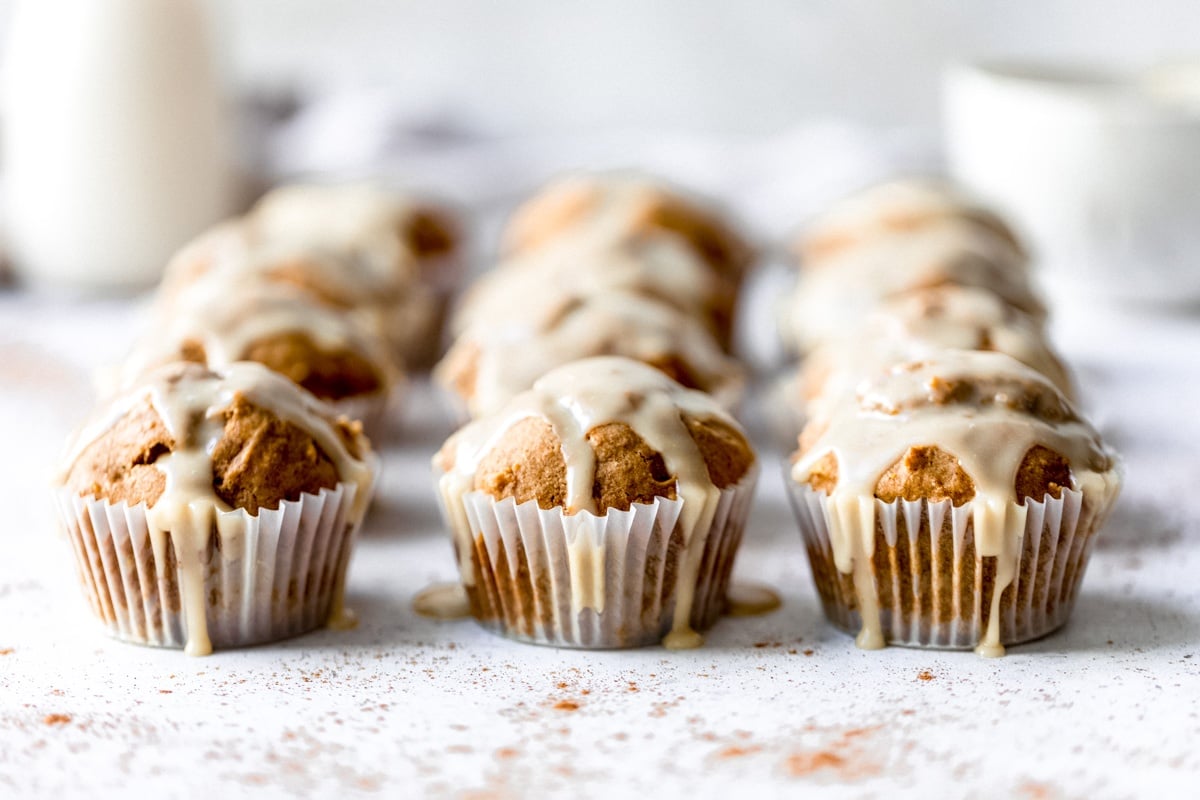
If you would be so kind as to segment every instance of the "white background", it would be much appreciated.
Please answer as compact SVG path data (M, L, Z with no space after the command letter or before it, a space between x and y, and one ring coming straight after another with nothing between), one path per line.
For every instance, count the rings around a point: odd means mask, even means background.
M936 128L938 75L944 63L963 58L1014 56L1079 59L1124 65L1139 65L1196 54L1200 47L1200 4L1192 0L722 0L606 0L599 2L452 0L210 0L217 11L230 77L239 86L394 86L415 117L462 121L500 131L580 130L608 126L767 133L787 128L806 118L834 116L887 125ZM0 21L6 20L14 0L0 0Z

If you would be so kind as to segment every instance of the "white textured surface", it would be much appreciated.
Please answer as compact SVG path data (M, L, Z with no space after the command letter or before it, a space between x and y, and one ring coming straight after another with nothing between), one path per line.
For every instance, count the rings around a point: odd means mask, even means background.
M388 449L382 494L352 564L349 599L363 622L351 633L323 632L276 645L198 659L107 640L76 589L68 546L53 536L47 480L62 438L89 405L85 369L96 359L118 355L133 329L128 303L61 305L18 295L0 296L0 501L8 512L0 545L0 795L233 796L255 790L270 796L407 795L508 797L520 795L607 796L637 792L667 796L784 795L819 786L833 796L959 796L1076 797L1181 796L1200 778L1200 645L1200 536L1197 457L1200 321L1126 317L1090 308L1059 316L1059 341L1077 366L1095 416L1128 460L1128 488L1098 546L1074 617L1065 631L993 661L971 655L894 649L866 654L823 622L778 475L767 465L737 574L781 589L786 605L765 619L722 621L701 651L572 652L515 644L486 634L469 621L437 624L413 615L410 598L430 581L451 578L455 568L435 510L427 459L448 428L426 389L411 397L401 444Z

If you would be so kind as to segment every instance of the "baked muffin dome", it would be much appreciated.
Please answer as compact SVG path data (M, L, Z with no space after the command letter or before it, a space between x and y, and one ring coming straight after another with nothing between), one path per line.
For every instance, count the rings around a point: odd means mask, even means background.
M803 352L823 341L856 335L868 315L886 301L909 291L947 286L973 287L989 291L1004 303L1040 321L1046 316L1045 307L1030 286L1023 257L1018 258L1006 242L986 229L934 224L908 232L881 236L823 261L820 269L802 271L796 287L788 303L783 321L784 336L794 347Z
M547 373L500 411L470 424L449 439L435 458L437 468L498 499L536 500L544 508L562 506L569 515L585 509L600 514L607 508L628 509L631 503L648 502L655 497L676 498L680 479L722 489L740 480L755 462L755 455L739 425L706 394L686 389L654 368L626 358L608 356L578 360ZM576 417L575 424L566 423L564 414ZM592 479L582 482L581 473Z
M369 318L386 336L400 364L428 367L440 349L441 327L450 296L462 278L461 241L451 215L439 207L363 185L324 186L294 185L270 191L247 216L218 225L183 248L168 265L157 303L163 316L173 314L181 294L200 281L216 280L230 285L239 280L287 284L306 291L325 304Z
M1047 493L1056 497L1063 486L1075 486L1087 476L1109 472L1114 462L1096 432L1078 414L1062 393L1045 377L1002 353L947 350L926 360L899 364L861 387L855 402L831 408L827 417L814 419L803 434L793 477L829 493L841 490L871 495L883 500L952 499L958 506L982 493L991 498L1041 500Z
M620 647L662 640L669 647L696 647L702 640L696 632L712 625L722 611L734 556L741 539L757 469L755 456L739 425L706 394L684 388L654 368L619 356L579 360L549 372L501 411L471 423L449 438L434 460L442 502L453 533L463 581L476 619L512 635L541 642L591 647Z
M447 208L426 200L390 191L368 184L293 184L277 188L263 195L247 217L259 239L292 241L309 251L345 254L371 271L407 276L415 266L417 279L435 286L455 286L461 276L462 262L447 257L459 254L462 237L457 220Z
M605 355L623 356L654 366L683 385L713 394L727 408L738 401L745 378L740 364L724 353L701 323L672 307L632 293L610 291L587 294L556 296L550 294L528 297L520 307L523 318L477 324L463 334L435 370L435 378L460 396L473 416L493 413L551 369L579 359Z
M678 236L698 253L720 275L737 285L753 260L752 250L721 215L702 201L687 196L678 189L648 177L617 173L572 174L554 181L515 211L504 233L505 248L510 252L531 251L568 236L583 236L606 242L618 241L650 234Z
M838 402L857 387L859 381L882 372L898 363L921 360L946 350L978 350L1005 353L1045 376L1069 397L1073 394L1072 382L1065 366L1046 341L1041 321L1007 304L985 289L949 285L907 292L886 301L866 318L861 328L853 336L824 342L808 353L802 366L800 386L803 405L815 402Z
M349 315L316 300L311 294L287 285L243 279L227 283L216 275L187 288L176 300L171 314L164 314L159 326L141 339L122 368L122 385L129 385L149 370L174 361L188 361L220 368L239 361L256 361L282 374L324 400L339 401L369 396L385 397L398 376L385 341L364 318Z
M1025 248L1010 227L994 212L949 182L931 178L909 178L885 182L869 187L842 199L812 221L793 248L805 266L816 266L826 259L868 242L879 236L897 232L910 232L930 225L948 223L985 229L1003 239L1016 254L1024 254Z
M211 461L211 491L224 507L245 509L255 515L261 508L274 509L283 501L334 487L341 480L362 477L359 465L371 451L358 423L333 417L333 412L292 387L284 388L287 380L256 364L245 363L218 370L183 363L169 365L148 375L82 432L63 474L61 483L80 495L154 508L164 494L171 470L162 468L169 456L183 448L193 449L202 430L207 437L203 443ZM213 399L203 410L212 417L189 417L188 394L199 389Z
M580 297L614 291L631 293L675 307L703 323L727 350L731 338L736 294L729 282L717 275L689 246L674 237L644 236L612 242L597 242L583 237L567 237L529 252L515 253L476 280L463 298L451 321L450 330L457 337L476 324L496 324L525 317L525 305L533 298L545 295L557 298Z

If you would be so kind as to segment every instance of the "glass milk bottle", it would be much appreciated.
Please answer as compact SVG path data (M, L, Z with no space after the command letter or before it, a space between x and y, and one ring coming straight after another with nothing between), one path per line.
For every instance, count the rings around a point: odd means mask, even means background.
M3 104L3 177L6 240L16 273L25 284L82 292L112 292L140 288L155 283L173 250L231 209L232 185L226 120L204 0L17 0L7 43L0 100Z

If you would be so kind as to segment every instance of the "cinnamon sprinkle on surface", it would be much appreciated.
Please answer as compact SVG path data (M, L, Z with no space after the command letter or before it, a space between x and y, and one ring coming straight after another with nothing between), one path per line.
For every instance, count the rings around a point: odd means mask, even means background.
M53 726L69 724L73 719L70 715L59 713L52 713L46 715L43 719L44 724Z

